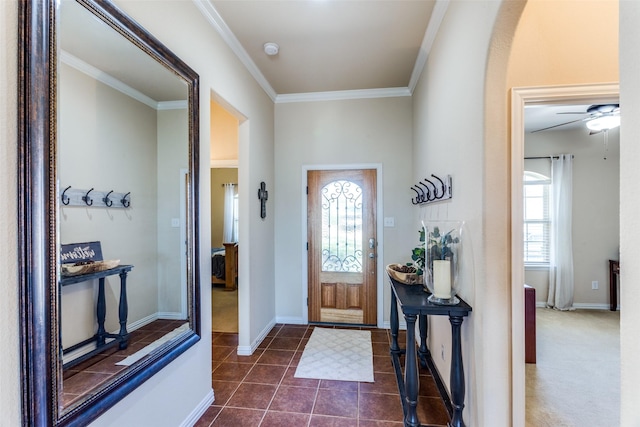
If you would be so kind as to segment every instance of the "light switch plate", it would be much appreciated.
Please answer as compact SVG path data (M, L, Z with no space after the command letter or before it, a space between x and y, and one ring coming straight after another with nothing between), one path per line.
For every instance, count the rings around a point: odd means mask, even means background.
M394 227L395 225L395 221L394 217L385 217L384 220L384 227Z

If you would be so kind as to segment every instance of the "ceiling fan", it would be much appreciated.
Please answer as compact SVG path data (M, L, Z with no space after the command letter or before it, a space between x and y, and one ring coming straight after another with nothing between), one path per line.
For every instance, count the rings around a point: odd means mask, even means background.
M589 106L585 112L559 112L558 114L588 115L585 117L559 124L535 130L530 133L533 133L543 131L578 122L586 122L586 126L590 130L589 135L593 135L601 132L605 132L620 125L620 111L619 104L599 104Z

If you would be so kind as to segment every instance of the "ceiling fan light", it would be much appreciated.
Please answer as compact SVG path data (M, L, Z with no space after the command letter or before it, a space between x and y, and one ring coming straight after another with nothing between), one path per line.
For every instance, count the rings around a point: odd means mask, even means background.
M620 126L620 115L608 115L595 118L586 122L587 128L592 131L600 131L609 130Z

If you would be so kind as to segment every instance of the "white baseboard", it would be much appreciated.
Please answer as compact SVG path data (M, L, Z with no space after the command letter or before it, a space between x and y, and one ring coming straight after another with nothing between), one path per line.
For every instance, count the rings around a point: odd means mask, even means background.
M269 323L261 332L258 336L252 343L250 346L238 346L237 350L237 354L241 356L249 356L253 354L253 353L264 339L269 332L276 324L276 320L272 319Z
M290 324L303 325L307 324L302 317L293 317L279 316L281 317L276 317L276 323L283 324Z
M214 390L212 388L204 398L194 409L184 421L180 425L180 427L191 427L195 424L211 405L215 400Z
M399 321L399 330L406 330L406 322ZM385 321L383 324L384 329L390 329L390 321Z
M578 309L605 310L609 310L610 308L609 304L586 303L574 303L572 308ZM535 306L538 308L546 308L546 302L537 301ZM617 308L619 311L619 306Z
M179 312L158 312L157 314L157 318L159 319L174 320L185 320L185 316L181 313Z

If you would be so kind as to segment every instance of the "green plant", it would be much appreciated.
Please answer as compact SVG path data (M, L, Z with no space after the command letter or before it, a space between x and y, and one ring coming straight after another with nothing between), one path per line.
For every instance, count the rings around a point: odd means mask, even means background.
M419 245L412 249L411 257L412 261L411 263L407 263L408 266L415 266L417 270L416 275L423 275L425 267L426 261L425 238L425 233L424 228L419 230Z
M430 252L430 260L444 260L453 257L453 252L451 248L451 245L459 243L459 237L452 238L451 234L454 230L453 229L446 233L441 235L439 227L435 226L429 234L429 240L428 249Z

